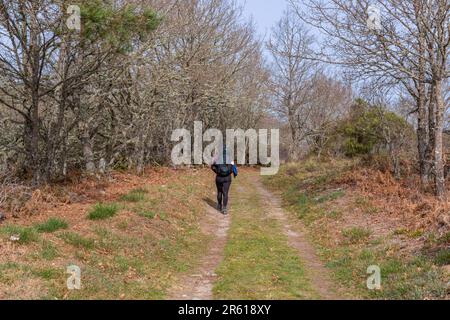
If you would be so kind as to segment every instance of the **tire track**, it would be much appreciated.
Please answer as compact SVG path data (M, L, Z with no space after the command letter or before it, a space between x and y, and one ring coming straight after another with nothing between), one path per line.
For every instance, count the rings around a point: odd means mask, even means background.
M213 285L217 278L215 271L223 259L224 255L224 251L228 236L228 231L231 223L231 219L230 215L225 216L208 205L206 217L200 223L200 228L203 233L211 238L208 250L199 262L199 267L191 274L183 276L173 288L168 292L168 300L213 300Z
M334 289L333 283L329 276L329 272L325 267L317 256L314 248L306 238L305 233L295 231L292 226L287 217L287 215L281 207L281 203L280 199L267 190L263 185L259 176L252 177L252 182L260 194L270 215L279 221L284 233L288 239L289 245L297 250L313 288L323 300L336 300L340 299Z

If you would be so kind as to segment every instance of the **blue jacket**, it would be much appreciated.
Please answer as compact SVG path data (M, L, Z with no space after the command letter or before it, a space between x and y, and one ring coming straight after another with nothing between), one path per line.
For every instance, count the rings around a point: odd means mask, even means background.
M238 169L236 165L234 163L233 166L233 174L235 178L238 176Z

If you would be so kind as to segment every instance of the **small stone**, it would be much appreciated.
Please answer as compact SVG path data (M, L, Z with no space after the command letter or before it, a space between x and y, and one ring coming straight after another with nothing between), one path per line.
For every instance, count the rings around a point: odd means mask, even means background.
M18 235L12 235L9 239L11 240L9 241L15 242L20 241L20 236Z

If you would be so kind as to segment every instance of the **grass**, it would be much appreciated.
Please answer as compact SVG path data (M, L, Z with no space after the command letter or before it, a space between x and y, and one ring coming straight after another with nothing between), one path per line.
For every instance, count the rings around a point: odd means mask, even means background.
M41 258L47 261L51 261L55 259L59 254L58 255L58 250L55 245L51 244L53 243L46 241L42 244L42 247L40 253Z
M149 219L153 219L155 218L157 214L153 211L147 210L143 209L145 210L139 210L138 213L139 216Z
M449 244L450 242L450 232L448 232L436 240L436 243L439 244Z
M360 249L342 246L327 253L328 266L332 270L335 277L342 285L353 288L353 294L364 298L393 300L410 299L416 299L421 300L433 297L444 297L446 293L443 276L433 265L431 261L422 256L416 257L410 260L405 260L392 254L389 249L365 247ZM368 275L366 274L367 268L372 265L377 265L381 268L382 290L368 290L366 286L366 282Z
M65 221L61 219L57 218L51 218L46 221L46 222L39 224L35 225L36 230L40 233L51 233L64 229L68 229L68 223Z
M411 239L415 239L420 237L423 236L423 231L419 230L409 230L405 228L401 228L394 231L393 234L397 236L405 236Z
M347 229L342 231L343 236L348 240L348 242L353 244L358 243L364 242L368 240L372 233L370 230L364 228L358 227L353 227L349 229Z
M345 194L345 192L341 191L335 191L328 194L324 195L323 195L317 198L316 201L318 203L324 203L330 201L336 200L344 196Z
M229 241L226 246L225 257L217 272L219 279L214 287L214 298L219 299L241 299L245 300L286 299L310 299L318 297L312 290L297 252L290 247L277 220L265 215L265 209L259 195L252 185L245 183L246 193L233 191L232 198L234 203L232 211L240 213L234 215L229 234ZM241 184L245 179L245 174L241 174Z
M128 194L124 195L121 197L121 201L128 202L136 203L144 201L148 192L147 190L140 188L130 191Z
M39 238L37 233L35 229L30 227L25 227L13 225L9 225L5 226L0 229L0 233L5 235L9 237L8 238L13 236L19 238L18 243L23 244L29 244L29 243L37 241Z
M15 262L8 262L0 264L0 284L2 288L14 284L15 279L19 276L22 276L26 274L23 269L23 265L19 264Z
M77 233L73 232L65 232L60 235L61 239L63 239L65 243L69 244L78 248L87 249L93 249L95 245L95 241L92 239L83 237Z
M359 208L364 212L370 215L370 214L374 214L378 213L378 208L374 207L370 200L362 196L357 196L355 200L355 206Z
M448 264L450 257L449 250L444 249L433 255L404 256L396 246L390 243L388 238L376 238L368 228L355 225L346 227L341 231L346 240L337 243L330 235L327 228L335 226L333 220L340 222L344 221L348 208L337 207L335 199L340 198L358 208L365 214L378 214L378 209L374 207L368 198L357 194L334 194L326 189L336 188L330 176L338 177L352 169L354 165L344 161L331 164L325 163L312 163L289 165L281 168L279 175L266 178L265 183L271 189L282 193L283 201L283 206L304 222L310 232L310 237L322 259L326 262L335 279L353 297L372 299L438 299L446 296L446 280L439 266ZM381 268L382 278L382 290L378 291L367 290L366 282L368 277L367 268L372 265L376 265ZM420 230L399 229L391 233L395 236L404 236L413 240L424 235ZM440 245L447 243L450 236L448 234L438 239L431 237L430 242Z
M210 194L212 182L209 170L188 171L184 174L174 174L172 170L160 169L155 180L151 176L146 189L133 189L116 204L99 203L86 213L86 219L73 223L77 231L62 228L62 223L54 221L40 221L32 227L0 227L0 236L5 237L20 233L21 240L31 244L20 248L16 264L7 264L10 255L0 255L0 284L2 297L6 299L75 299L88 300L133 299L144 300L165 298L169 289L179 277L181 273L193 273L208 245L208 237L202 234L197 222L204 216L205 210L203 199ZM82 290L67 291L65 268L69 265L81 266L82 276ZM136 214L117 214L122 208L127 212L136 212ZM149 220L144 222L136 210L142 208L141 215ZM165 187L155 181L163 178ZM65 210L72 211L72 205L68 205ZM136 177L136 181L142 181L142 177ZM31 217L30 220L35 221L39 218ZM103 223L95 223L99 218ZM134 178L127 174L127 179Z
M51 268L44 268L42 269L33 270L32 272L33 274L34 275L41 278L45 280L50 280L60 278L63 273L64 272L59 269Z
M100 204L96 204L94 208L90 211L88 215L88 219L93 220L104 220L112 217L116 215L119 209L117 205L115 204L106 204L98 203Z
M442 249L438 251L436 255L434 260L437 265L442 266L450 265L450 251L447 247L447 249Z
M143 217L149 219L153 219L158 215L156 210L158 209L158 205L156 205L151 201L146 201L148 202L137 204L139 205L134 206L133 210L138 216Z

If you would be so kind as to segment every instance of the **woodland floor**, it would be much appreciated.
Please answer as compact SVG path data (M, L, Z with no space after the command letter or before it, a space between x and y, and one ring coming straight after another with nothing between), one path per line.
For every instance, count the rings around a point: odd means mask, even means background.
M278 176L262 178L257 169L243 169L232 185L230 213L226 218L215 210L214 175L208 169L194 170L151 169L142 177L118 172L107 178L82 180L44 189L34 193L31 216L8 217L0 226L0 299L171 299L184 300L231 299L448 299L449 232L445 229L431 228L430 215L416 220L407 218L418 210L431 210L432 203L416 197L407 198L398 192L396 183L354 168L354 164L347 161L321 165L310 162L283 167ZM372 265L380 266L382 274L382 289L374 291L366 289L367 268ZM66 269L70 264L81 268L81 290L68 290ZM406 209L400 214L394 209L398 206ZM389 198L382 190L389 190Z

